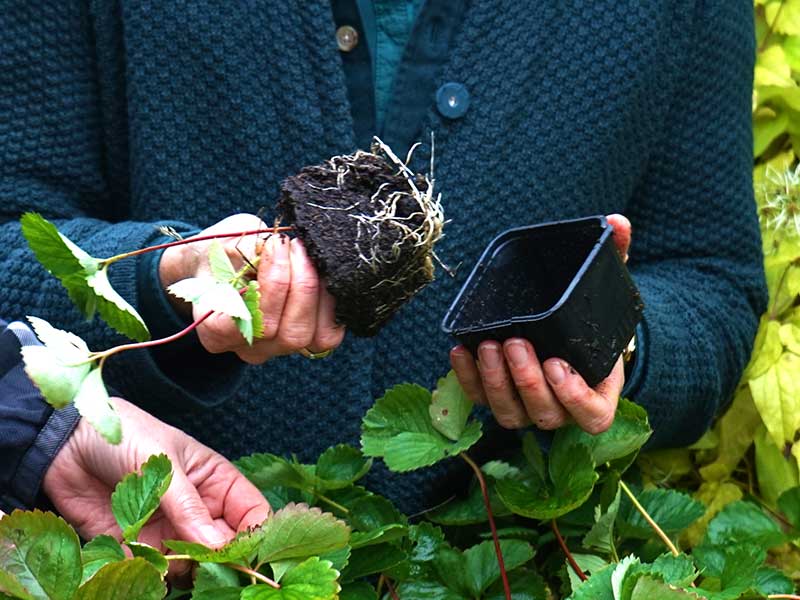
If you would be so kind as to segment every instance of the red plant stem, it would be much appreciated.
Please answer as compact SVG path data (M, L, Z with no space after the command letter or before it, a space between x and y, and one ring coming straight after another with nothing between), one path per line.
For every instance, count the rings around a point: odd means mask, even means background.
M772 594L767 596L768 599L773 600L781 599L788 600L800 600L800 596L792 594Z
M169 336L159 339L133 343L117 346L98 354L102 363L111 356L120 352L131 350L147 348L170 343L186 335L195 329L216 311L210 310L190 324L182 330Z
M582 581L586 581L588 578L578 565L568 548L565 541L560 532L555 519L551 520L551 526L557 540L570 565L573 570Z
M223 563L228 567L246 574L276 589L281 589L281 585L257 571L234 563Z
M294 226L281 226L283 227L263 228L256 230L252 230L229 233L210 234L156 245L147 247L133 251L124 253L105 259L101 261L105 266L122 259L133 257L151 252L173 247L207 240L254 235L265 233L279 233L293 230Z
M384 581L385 581L388 590L393 600L400 600L391 582L387 577Z
M500 572L503 584L506 600L512 600L510 586L506 570L491 506L487 485L483 473L479 467L465 452L461 452L460 456L472 469L479 483L481 489L491 531L496 553Z

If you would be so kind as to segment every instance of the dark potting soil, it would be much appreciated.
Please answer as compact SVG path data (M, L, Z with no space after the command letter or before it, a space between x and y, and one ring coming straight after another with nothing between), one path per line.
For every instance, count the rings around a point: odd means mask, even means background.
M419 232L431 226L426 208L396 165L390 163L377 148L373 153L360 152L350 156L335 157L321 165L306 167L282 183L278 209L284 220L294 225L320 275L326 279L328 289L336 299L336 317L356 336L373 336L402 305L433 278L432 246L439 237L438 231L425 244L419 244ZM428 182L420 174L412 178L420 193L426 193Z

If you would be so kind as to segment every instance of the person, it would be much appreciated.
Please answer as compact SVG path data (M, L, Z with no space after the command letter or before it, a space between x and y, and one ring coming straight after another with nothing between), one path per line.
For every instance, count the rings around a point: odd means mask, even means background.
M633 226L629 266L645 305L635 357L621 391L647 408L654 431L651 446L681 446L698 438L730 397L749 354L765 298L759 232L752 194L750 101L754 55L752 4L746 0L626 4L610 1L538 3L443 0L225 3L159 1L91 3L73 0L52 4L0 1L0 53L4 57L0 99L0 237L6 250L0 257L0 312L19 319L26 311L82 336L95 350L120 340L100 323L85 323L56 282L36 266L18 229L19 214L33 209L56 221L62 232L95 256L107 256L162 241L161 224L187 237L202 231L251 227L260 212L271 225L280 181L305 166L366 146L375 132L401 157L418 140L410 167L422 173L435 153L435 176L448 221L436 252L448 264L464 263L453 278L442 275L412 300L374 339L347 337L332 317L335 307L299 242L266 244L258 275L268 325L265 339L247 348L225 318L212 320L177 344L117 355L106 364L107 380L126 399L230 458L263 450L311 461L325 448L341 441L357 445L361 417L377 396L400 381L430 386L449 369L450 341L438 324L487 241L511 226L601 214L623 214ZM502 426L487 421L482 451L485 456L514 442L504 427L553 428L573 418L593 432L609 425L623 377L620 366L600 389L591 390L561 362L540 365L525 340L481 347L476 361L459 348L450 355L460 379L475 400L488 402ZM205 269L204 249L189 246L120 262L109 270L113 285L141 312L156 338L186 326L188 310L174 306L164 286ZM428 508L450 494L459 466L444 464L441 468L395 476L377 464L365 482L409 513ZM303 356L337 347L331 358L310 361Z
M20 349L25 346L41 344L25 323L0 321L0 453L6 460L0 462L0 511L46 505L46 498L85 540L104 534L121 534L111 510L111 494L115 486L127 473L135 471L152 455L167 454L173 466L172 480L158 511L142 530L140 541L159 547L163 540L179 538L218 548L237 533L262 523L270 513L270 506L261 493L225 458L183 433L163 423L121 398L112 399L125 431L124 443L116 446L108 444L86 421L80 418L74 405L54 412L24 372ZM44 473L37 465L49 465Z

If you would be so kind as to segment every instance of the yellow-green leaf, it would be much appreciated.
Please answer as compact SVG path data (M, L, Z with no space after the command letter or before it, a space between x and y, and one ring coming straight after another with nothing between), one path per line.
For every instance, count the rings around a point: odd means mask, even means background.
M791 87L795 85L788 60L783 47L777 44L773 44L759 53L756 64L754 82L756 87L765 86L772 86Z
M800 426L800 356L787 352L781 356L780 361L759 377L749 381L750 390L755 404L772 438L777 446L781 446L786 442L792 442L797 431Z

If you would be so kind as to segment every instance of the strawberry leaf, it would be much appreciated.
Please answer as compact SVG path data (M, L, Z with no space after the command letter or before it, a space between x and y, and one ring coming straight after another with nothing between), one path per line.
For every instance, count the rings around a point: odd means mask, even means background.
M127 545L134 557L142 558L155 567L159 572L162 578L166 576L170 564L161 552L148 544L135 542L127 542Z
M102 372L98 367L89 372L83 381L74 400L74 405L82 416L111 444L119 444L122 438L121 420L110 400L108 392L102 379Z
M127 301L114 290L108 278L108 271L105 267L86 277L87 284L94 293L97 310L102 318L107 324L120 333L136 341L145 341L150 339L150 333L141 316Z
M248 320L237 317L233 317L238 329L249 345L252 345L254 339L262 338L264 334L263 318L263 314L260 308L260 294L257 281L250 281L242 298L249 313L251 318Z
M0 570L0 597L5 598L10 597L22 600L36 600L19 582L15 577L6 571Z
M81 554L83 568L81 584L83 584L93 576L104 566L109 563L118 561L125 560L125 553L117 540L108 535L100 535L87 543L84 547Z
M169 286L168 291L172 294L195 305L203 312L212 310L218 312L247 321L252 319L244 300L234 286L229 283L220 283L209 277L198 277L181 280Z
M372 459L365 459L360 450L351 446L341 444L330 448L321 454L316 464L315 475L318 489L322 491L340 489L351 485L364 476L372 466Z
M226 563L249 559L254 553L264 537L264 531L261 527L256 529L239 533L235 538L219 549L212 549L198 543L175 540L165 540L163 545L179 554L188 554L194 561L209 563Z
M432 398L431 393L420 386L405 384L392 387L366 414L362 422L362 450L366 456L382 457L390 470L401 472L408 471L431 465L445 458L456 455L472 446L481 436L481 424L477 421L472 421L463 429L458 440L452 441L439 432L432 423L429 410Z
M132 559L108 564L103 567L86 583L80 589L73 600L160 600L165 596L167 589L157 569L141 557Z
M329 561L321 560L317 557L312 557L287 571L281 581L280 590L262 584L249 586L243 589L241 595L241 600L336 600L341 587L337 581L339 574L331 565Z
M0 569L12 577L35 598L49 600L70 600L80 584L82 570L79 538L65 521L51 513L45 513L37 510L32 512L16 511L0 519ZM13 587L13 581L7 578L5 585Z
M111 497L111 509L121 529L126 542L135 542L142 528L158 507L162 497L169 487L172 477L172 466L165 454L151 456L141 467L142 474L133 473L127 474L116 487Z
M311 508L303 504L291 503L275 513L263 526L263 540L258 547L258 560L263 563L291 559L300 559L339 549L347 545L351 531L346 524L329 513L324 513L318 508Z
M445 378L440 378L435 389L432 394L432 401L429 407L429 414L434 428L452 441L458 441L464 431L467 421L472 409L472 403L463 391L456 377L455 372L451 370Z
M208 257L210 269L215 280L220 283L232 283L236 276L236 272L224 248L220 242L216 239L211 241L208 251Z

